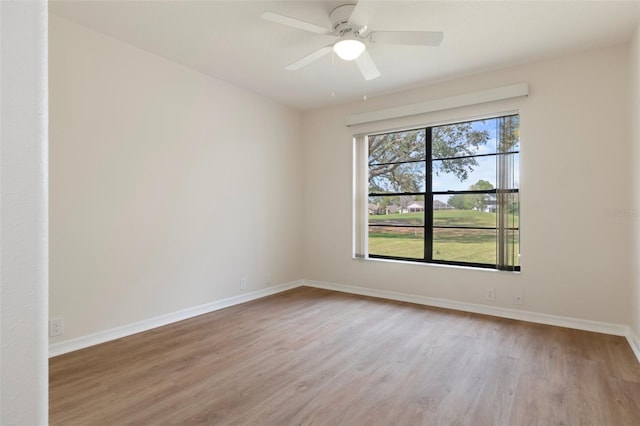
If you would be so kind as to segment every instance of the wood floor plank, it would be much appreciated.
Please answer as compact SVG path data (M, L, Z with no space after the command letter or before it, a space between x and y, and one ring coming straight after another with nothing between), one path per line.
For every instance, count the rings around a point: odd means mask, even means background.
M640 367L624 338L580 331L307 288L297 289L50 359L50 424L55 425L149 425L153 424L268 425L640 425Z

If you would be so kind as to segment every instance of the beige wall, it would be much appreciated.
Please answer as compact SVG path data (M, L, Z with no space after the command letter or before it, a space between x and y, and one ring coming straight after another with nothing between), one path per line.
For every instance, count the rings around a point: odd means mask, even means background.
M65 321L64 341L240 294L240 278L247 278L247 292L266 287L268 273L274 285L301 278L301 214L300 114L276 103L54 16L50 17L50 223L51 227L50 318L63 317Z
M640 23L631 42L630 48L631 60L630 74L631 78L631 99L630 118L632 133L634 151L632 156L634 169L633 188L634 205L635 245L635 250L632 261L634 268L634 276L630 298L632 304L633 314L633 321L631 325L637 340L640 335L640 221ZM640 346L640 340L635 343Z
M549 61L502 70L357 103L307 113L304 117L305 211L305 275L307 279L483 304L486 287L495 287L496 300L492 305L516 308L510 300L515 290L524 290L523 310L619 324L630 324L632 314L628 299L632 259L631 217L612 217L607 211L617 212L631 209L631 148L628 122L629 88L629 46L619 46ZM514 273L352 259L352 133L466 118L514 109L520 109L522 142L521 167L521 231L522 273ZM521 82L530 83L530 97L449 110L405 119L350 128L344 127L345 117L350 114L398 106L511 84Z

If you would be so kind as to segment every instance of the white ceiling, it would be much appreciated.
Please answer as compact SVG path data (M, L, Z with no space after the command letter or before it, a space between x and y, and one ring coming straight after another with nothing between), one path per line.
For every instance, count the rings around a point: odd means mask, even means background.
M261 20L260 15L267 10L329 27L328 13L336 6L355 1L183 1L51 1L50 12L200 71L302 110L306 110L349 101L427 84L459 76L562 55L582 50L608 46L628 41L638 23L640 0L614 1L381 1L377 14L369 21L369 30L417 30L444 31L444 42L438 47L406 47L373 45L368 48L382 75L377 79L365 82L355 65L328 55L298 71L283 70L284 66L331 42L333 38L286 27Z

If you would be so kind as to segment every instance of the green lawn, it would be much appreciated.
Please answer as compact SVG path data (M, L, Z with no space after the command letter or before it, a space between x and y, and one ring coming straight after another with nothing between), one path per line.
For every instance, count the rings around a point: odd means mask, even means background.
M495 230L459 229L444 229L434 228L433 247L433 258L439 260L496 264L496 235ZM422 230L413 228L385 228L371 227L369 234L369 252L373 254L412 258L424 258L424 238ZM496 227L496 214L469 210L445 210L443 211L434 211L434 226ZM369 216L369 223L403 225L421 225L423 221L423 212L415 213ZM518 226L518 219L516 215L514 226Z

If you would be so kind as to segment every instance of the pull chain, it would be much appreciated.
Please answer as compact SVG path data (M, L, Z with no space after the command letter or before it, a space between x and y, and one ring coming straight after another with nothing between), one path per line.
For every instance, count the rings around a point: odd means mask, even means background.
M362 85L363 91L363 101L367 101L367 89L366 84L367 86L367 80L363 78L363 87Z
M335 54L332 50L332 56L331 75L331 97L335 99Z

